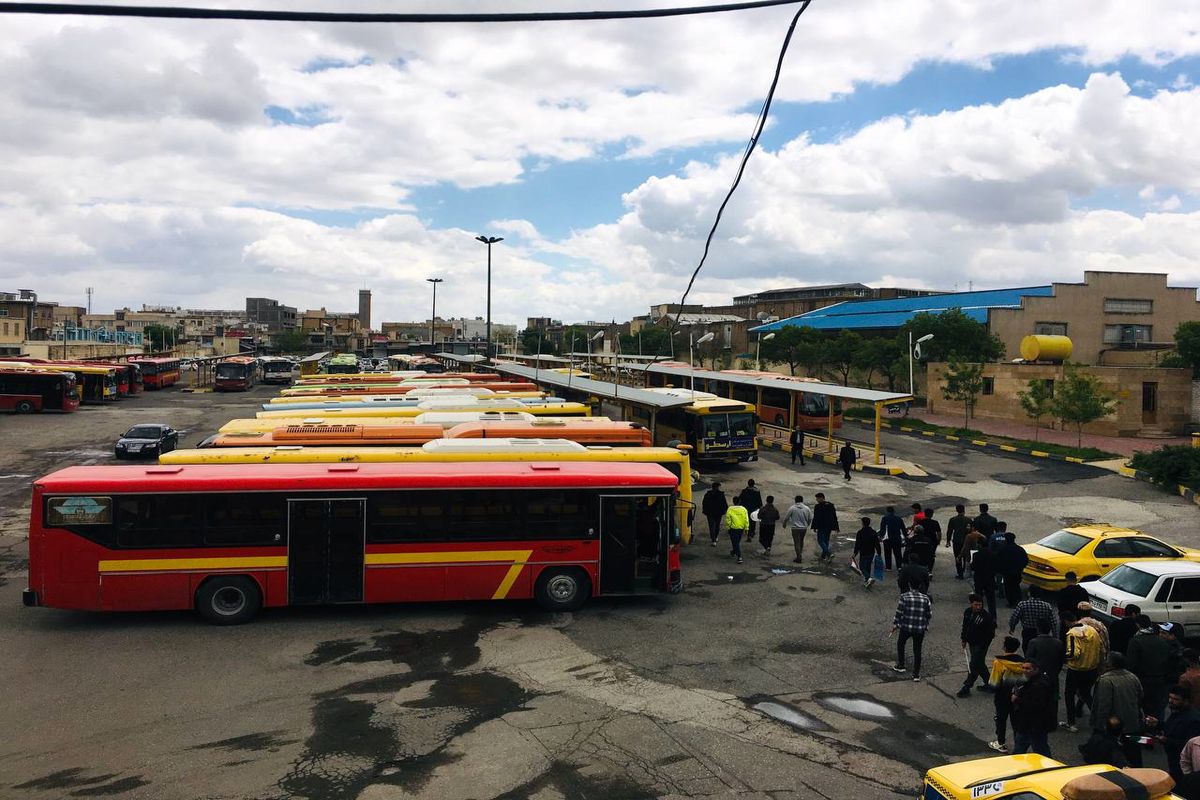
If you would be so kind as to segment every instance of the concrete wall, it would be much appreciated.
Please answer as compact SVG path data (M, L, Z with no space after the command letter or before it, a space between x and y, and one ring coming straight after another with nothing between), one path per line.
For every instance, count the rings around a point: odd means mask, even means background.
M67 342L65 354L63 343L51 341L30 341L23 344L21 353L32 358L63 360L75 360L125 355L138 355L143 353L142 348L113 343L85 342Z
M1193 386L1190 370L1141 367L1103 367L1081 367L1085 372L1098 378L1105 389L1115 395L1119 404L1115 413L1083 427L1083 432L1113 436L1135 436L1160 432L1183 434L1192 420ZM1032 422L1019 406L1018 394L1026 390L1031 379L1062 381L1064 368L1060 365L1014 364L985 364L984 376L993 380L993 394L979 396L974 412L974 418L1013 422L1029 426L1032 434ZM929 410L934 413L961 418L962 403L945 399L942 392L946 363L930 363L927 368ZM1143 412L1143 387L1145 383L1157 383L1157 411L1152 414ZM1044 428L1056 423L1044 417L1041 422Z
M991 309L988 326L1005 344L1008 359L1018 357L1021 338L1036 332L1037 323L1050 322L1067 323L1066 335L1072 339L1074 350L1071 361L1084 364L1138 363L1143 365L1156 364L1163 351L1120 349L1103 341L1105 325L1135 324L1152 326L1151 341L1164 343L1171 342L1179 322L1200 319L1200 304L1196 303L1196 288L1173 288L1167 286L1167 275L1087 271L1081 284L1055 283L1053 297L1024 297L1020 309ZM1105 312L1105 299L1152 300L1152 310L1149 314Z

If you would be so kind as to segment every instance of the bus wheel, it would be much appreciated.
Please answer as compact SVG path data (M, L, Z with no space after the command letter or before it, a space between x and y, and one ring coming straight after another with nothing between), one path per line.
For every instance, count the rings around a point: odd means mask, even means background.
M550 568L542 572L537 581L535 589L535 599L546 611L574 611L581 607L589 597L591 591L590 582L586 574L578 568Z
M261 593L255 581L245 576L222 576L212 578L203 583L197 592L196 599L196 609L200 615L212 624L225 625L232 625L245 623L255 616L261 608L262 600Z
M17 402L14 407L15 412L21 414L31 413L35 411L35 406L31 401L25 400Z

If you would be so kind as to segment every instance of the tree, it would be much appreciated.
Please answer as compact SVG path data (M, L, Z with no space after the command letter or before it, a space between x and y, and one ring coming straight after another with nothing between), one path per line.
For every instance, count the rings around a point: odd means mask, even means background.
M964 403L964 427L968 427L971 413L976 401L983 388L983 365L966 363L956 359L950 361L944 374L944 383L942 387L943 395L946 399Z
M1174 335L1177 354L1187 367L1192 368L1194 377L1200 378L1200 321L1190 321L1179 324Z
M1114 412L1117 406L1116 398L1104 389L1098 378L1079 371L1076 367L1066 366L1064 378L1056 389L1053 404L1053 413L1060 420L1065 428L1067 424L1074 424L1077 432L1077 447L1082 447L1082 426Z
M897 392L897 384L901 376L906 374L907 364L904 345L897 339L881 337L866 340L862 355L863 360L862 367L867 371L867 385L871 386L874 373L878 372L887 382L888 391Z
M900 328L901 347L906 347L910 331L914 342L928 333L935 337L922 345L923 357L931 361L959 361L981 363L998 360L1004 356L1005 349L1003 343L982 324L966 315L961 309L952 308L937 314L923 312L916 314Z
M171 326L155 324L149 324L144 327L143 332L144 341L150 352L160 352L166 350L178 340L178 331Z
M671 349L670 334L667 328L656 325L646 325L636 334L621 334L620 339L621 351L626 354L656 355L663 356L670 355Z
M837 337L826 340L825 347L828 365L841 375L843 386L848 386L850 372L856 367L864 364L864 341L861 335L849 330L842 330Z
M1054 405L1053 391L1045 379L1030 379L1027 385L1027 390L1018 393L1019 402L1026 415L1034 421L1035 433L1035 441L1039 441L1040 423L1040 417L1053 413Z
M795 376L797 367L805 362L805 355L816 334L811 327L784 326L776 332L775 338L761 342L762 359L769 363L785 363L789 366L790 374Z
M281 353L292 353L307 350L308 338L306 334L303 330L296 328L292 328L271 336L273 346Z
M711 340L695 346L695 354L700 367L704 366L707 361L710 368L716 370L724 367L727 350L720 338L715 337Z

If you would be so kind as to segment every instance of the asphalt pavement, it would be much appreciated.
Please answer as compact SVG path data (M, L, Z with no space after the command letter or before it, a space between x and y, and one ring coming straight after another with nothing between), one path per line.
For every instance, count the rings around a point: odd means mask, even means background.
M770 560L748 545L744 565L733 564L726 545L709 547L703 523L682 557L687 589L679 596L599 599L574 614L546 614L529 603L466 603L269 610L250 626L210 627L190 613L93 614L23 607L29 486L33 476L70 463L111 463L111 441L133 422L166 422L184 430L188 447L231 417L246 415L275 390L262 387L247 395L157 393L64 416L0 417L0 671L5 714L0 715L0 797L71 797L259 799L520 798L890 798L916 795L923 769L946 761L987 756L992 730L990 696L953 697L966 671L957 630L968 587L955 579L948 551L940 551L933 584L934 622L926 644L925 682L917 684L891 671L895 643L888 635L897 592L892 575L868 590L848 566L850 542L861 512L876 518L885 505L935 504L944 526L955 502L985 502L1027 543L1071 522L1091 520L1138 527L1184 545L1200 546L1196 506L1152 487L1091 467L962 450L952 445L884 434L886 451L924 466L931 475L917 479L856 474L848 483L829 465L793 468L785 454L765 452L760 462L701 475L705 484L719 478L733 494L751 477L783 507L793 495L824 491L839 509L842 531L832 565L817 565L813 536L804 565L792 564L789 537L781 536ZM1053 734L1055 754L1073 760L1081 734Z

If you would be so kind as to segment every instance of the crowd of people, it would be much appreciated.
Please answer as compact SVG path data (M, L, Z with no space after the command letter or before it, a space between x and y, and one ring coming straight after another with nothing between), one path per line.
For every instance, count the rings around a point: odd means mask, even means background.
M1085 734L1077 748L1085 762L1141 767L1145 749L1160 746L1181 798L1200 800L1200 653L1184 647L1181 624L1154 624L1137 606L1128 606L1124 616L1107 625L1093 617L1090 597L1073 572L1065 573L1063 586L1054 593L1021 585L1028 557L1005 522L993 516L987 503L979 503L977 515L969 516L961 503L943 527L934 509L913 502L907 521L890 505L874 527L870 517L860 517L850 561L868 588L892 570L900 592L890 632L897 638L894 671L921 682L923 644L934 615L930 587L940 548L952 552L955 579L971 583L959 635L968 671L956 697L970 698L973 690L992 697L996 737L988 746L1001 753L1035 752L1050 757L1049 733L1056 730ZM715 482L701 500L712 547L718 546L723 525L731 545L730 556L743 564L742 546L758 537L762 556L771 556L777 527L790 532L796 565L804 562L807 533L815 532L818 563L834 560L832 536L841 530L835 506L819 491L810 507L800 495L782 512L771 495L764 498L753 479L731 500ZM1008 607L1002 616L997 608L999 599Z

